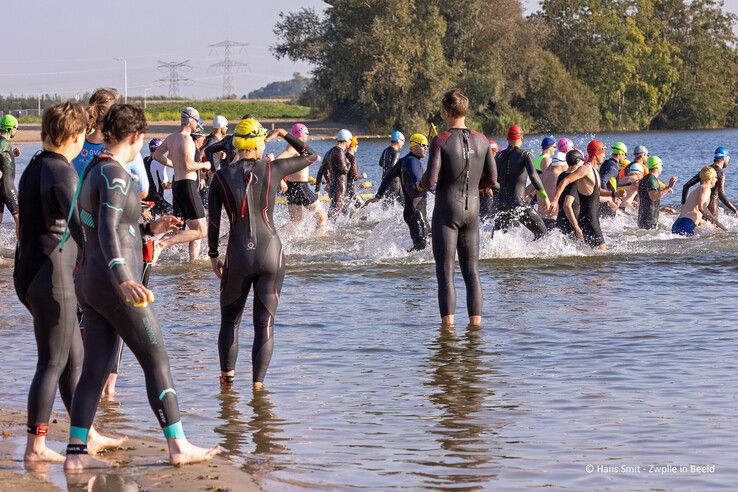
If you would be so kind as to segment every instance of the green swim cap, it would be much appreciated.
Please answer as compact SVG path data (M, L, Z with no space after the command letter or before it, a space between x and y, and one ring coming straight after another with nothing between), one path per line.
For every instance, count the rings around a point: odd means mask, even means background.
M616 142L612 147L613 152L612 153L616 155L627 155L627 146L622 142Z
M0 130L4 131L8 131L18 126L18 121L15 117L10 114L5 114L0 120Z
M647 166L649 170L652 170L662 166L663 164L661 158L655 155L653 155L648 158L647 162Z

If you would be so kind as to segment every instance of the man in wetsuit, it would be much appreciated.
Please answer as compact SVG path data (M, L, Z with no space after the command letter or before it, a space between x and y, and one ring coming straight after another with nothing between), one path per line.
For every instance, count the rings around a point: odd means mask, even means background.
M428 167L417 186L421 192L436 186L435 201L432 223L432 246L438 284L438 299L441 318L443 326L454 326L456 296L454 281L455 258L457 253L467 292L467 308L470 325L480 325L482 318L482 296L478 265L479 255L479 190L491 186L497 188L495 159L486 136L466 128L465 117L468 110L468 98L457 89L452 89L444 94L441 105L441 113L448 130L434 137L430 146Z
M612 152L610 158L604 161L599 170L601 178L600 189L603 191L617 192L617 179L619 171L621 167L621 163L626 160L628 150L626 145L622 142L616 142L612 147ZM601 217L614 217L616 214L617 206L606 206L600 208Z
M332 216L344 214L347 210L346 203L346 195L347 175L350 169L350 165L346 155L346 153L352 139L352 135L350 131L346 129L341 129L336 136L337 144L328 151L325 156L316 177L316 183L315 187L316 193L320 193L320 189L324 176L328 180L328 194L332 198L328 214Z
M211 162L211 173L213 173L219 169L221 165L221 161L225 156L225 152L212 152L208 155L205 150L210 146L224 139L228 132L228 121L223 115L218 115L214 117L211 133L207 135L203 147L203 151L205 154L205 160Z
M16 118L9 114L5 114L0 120L0 223L2 220L3 208L7 207L15 222L16 226L16 236L18 233L19 215L18 200L18 196L15 184L15 157L19 156L21 152L16 148L11 148L10 141L17 133L18 122Z
M216 276L221 279L221 324L218 342L221 371L221 384L228 387L233 381L238 350L238 330L248 294L252 286L254 294L253 320L254 328L254 342L252 350L252 377L254 390L261 390L273 351L273 327L285 272L284 256L281 242L273 224L273 212L276 194L284 177L308 166L319 158L316 153L301 140L282 129L273 130L268 136L258 121L250 117L239 122L235 132L234 145L238 150L237 161L216 172L210 192L210 201L208 233L209 256ZM283 137L297 152L295 156L274 160L264 159L265 140ZM230 222L230 234L225 261L219 260L219 247L221 212L224 207Z
M303 208L316 215L317 229L320 235L325 231L327 220L327 215L323 206L318 199L317 195L309 188L308 177L309 179L309 165L286 177L287 187L285 194L288 204L288 212L293 226L298 225L302 220L302 214ZM299 123L295 123L291 129L291 134L306 144L309 137L309 130L306 125ZM300 155L290 144L286 149L276 157L279 159L284 159Z
M207 162L211 162L215 168L210 170L213 172L223 166L230 164L235 159L236 151L232 143L233 135L227 135L227 121L224 117L218 124L225 124L226 126L214 131L211 135L214 139L216 135L221 136L217 141L210 138L206 141L203 151ZM252 117L249 115L245 115L244 118ZM214 119L214 126L216 123Z
M509 128L507 136L508 147L497 154L496 160L497 174L500 190L496 195L494 205L496 213L493 232L500 229L506 232L512 221L516 220L534 233L534 240L538 239L547 232L546 226L541 218L530 206L525 199L525 190L528 176L543 200L543 206L547 209L550 205L547 194L535 169L531 152L521 150L523 138L523 131L520 126L515 125Z
M480 220L485 221L494 218L494 191L489 187L479 190L480 200ZM495 157L499 150L498 144L493 140L489 140L490 149Z
M650 173L640 180L638 187L638 199L639 203L638 216L638 227L642 229L655 229L658 224L658 220L660 209L660 199L672 192L677 179L676 177L672 177L666 187L662 190L658 178L661 174L663 164L661 159L657 156L653 155L648 157L647 164Z
M395 178L400 178L401 188L404 201L403 218L408 226L413 243L413 248L408 251L416 251L425 249L427 239L426 198L427 192L419 190L417 185L422 177L424 171L421 160L425 157L428 149L428 140L424 135L417 133L411 136L409 143L410 149L409 153L398 161L385 176L374 197L366 202L367 205L381 200Z
M719 215L718 198L727 209L738 216L738 210L732 203L725 194L725 178L724 169L728 164L730 160L729 152L723 147L719 147L715 150L714 157L714 161L711 167L715 170L716 174L717 183L712 189L710 197L709 210L716 217ZM685 203L689 189L697 183L701 181L698 174L685 183L683 187L681 202Z
M150 155L143 159L149 184L149 193L145 201L155 203L151 210L153 216L172 214L172 205L168 203L164 197L164 191L171 188L171 182L169 179L167 168L157 161L153 160L153 154L162 142L160 138L154 138L149 143L149 147Z
M709 206L712 196L713 190L717 184L718 178L714 166L706 166L699 172L700 185L688 195L683 205L679 216L672 226L672 233L685 236L694 236L696 227L705 224L714 224L721 227L715 215L709 210Z
M551 163L552 157L556 149L556 140L551 136L547 136L543 138L541 143L542 151L534 160L534 168L540 176Z
M382 153L379 160L379 165L382 169L382 175L383 179L399 159L400 152L404 146L405 138L402 132L395 130L391 135L391 140L390 144ZM401 202L400 191L400 183L398 178L392 181L385 196L387 205L391 204L395 200Z
M202 129L203 124L198 112L194 108L186 107L181 114L181 124L180 131L169 135L154 153L153 158L165 166L174 168L174 175L172 188L174 207L179 209L182 214L188 229L179 231L172 235L155 242L155 246L153 262L155 264L161 252L173 245L186 242L190 243L189 256L191 261L197 260L199 253L196 241L203 239L207 233L204 207L199 192L199 186L197 172L201 170L207 170L211 167L209 162L199 162L195 160L196 147L190 134Z

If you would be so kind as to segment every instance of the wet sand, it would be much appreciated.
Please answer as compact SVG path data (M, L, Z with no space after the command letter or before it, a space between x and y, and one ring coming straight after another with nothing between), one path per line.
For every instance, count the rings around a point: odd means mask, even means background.
M22 459L26 438L24 413L5 410L0 410L0 430L3 434L0 443L0 489L20 491L97 490L115 491L146 490L255 491L260 489L250 475L220 456L210 462L177 467L170 466L166 461L165 442L161 439L130 437L121 449L104 453L97 457L112 463L118 463L118 467L108 470L97 470L76 474L64 474L62 464L47 464L26 468ZM49 448L59 451L64 448L69 425L66 417L56 414L52 418L48 438Z

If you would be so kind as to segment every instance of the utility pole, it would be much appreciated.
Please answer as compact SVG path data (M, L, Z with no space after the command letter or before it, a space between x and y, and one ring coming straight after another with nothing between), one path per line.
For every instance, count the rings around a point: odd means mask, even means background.
M147 92L151 89L149 88L144 88L144 112L147 108Z
M40 92L38 95L38 115L40 118L41 114L41 101L42 95Z
M128 92L128 87L127 66L127 60L124 58L114 58L114 60L118 61L122 61L124 65L124 103L127 104Z
M169 87L169 97L173 99L177 98L179 95L179 89L180 85L186 85L192 82L191 80L182 76L179 71L186 71L191 70L190 59L180 62L168 62L158 61L158 69L162 71L169 71L168 75L161 79L155 80L158 84L163 85L168 83Z
M226 40L222 42L209 45L210 48L224 48L224 59L217 63L209 65L210 67L223 70L223 97L224 99L233 94L232 73L234 72L241 71L248 65L231 59L231 48L236 47L243 47L247 46L247 43L234 42L229 40Z

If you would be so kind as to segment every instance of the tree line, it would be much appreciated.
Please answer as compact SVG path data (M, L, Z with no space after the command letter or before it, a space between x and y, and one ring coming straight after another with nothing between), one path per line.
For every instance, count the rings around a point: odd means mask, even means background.
M439 122L439 101L444 90L457 86L469 96L472 122L488 132L499 133L513 123L522 124L528 132L638 130L653 128L706 128L735 126L738 119L738 55L733 24L737 17L725 11L721 0L542 0L539 12L525 17L519 0L466 0L460 3L437 0L328 0L324 13L308 8L282 13L274 29L278 42L271 48L275 56L313 63L313 79L303 97L303 104L325 109L336 119L355 119L373 129L422 128L429 121Z

